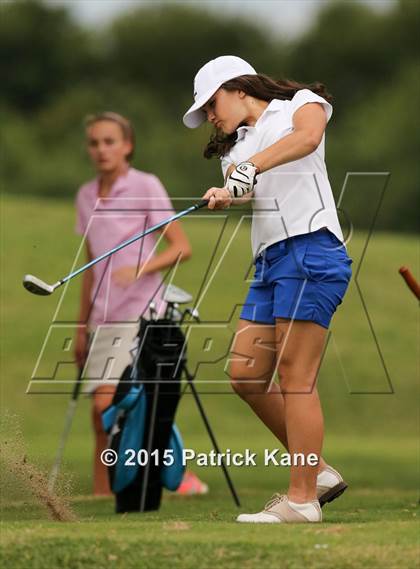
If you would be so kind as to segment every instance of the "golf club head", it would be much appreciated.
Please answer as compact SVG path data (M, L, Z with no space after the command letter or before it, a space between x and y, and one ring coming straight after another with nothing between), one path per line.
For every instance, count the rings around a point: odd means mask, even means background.
M178 308L174 308L173 312L172 313L172 320L175 322L180 322L182 319L182 314Z
M171 284L166 287L165 292L163 296L164 301L168 303L173 303L184 304L192 301L192 296L188 293L182 289L172 284Z
M24 288L33 294L45 296L52 294L55 290L55 286L49 285L43 281L32 275L25 275L23 280L23 284Z

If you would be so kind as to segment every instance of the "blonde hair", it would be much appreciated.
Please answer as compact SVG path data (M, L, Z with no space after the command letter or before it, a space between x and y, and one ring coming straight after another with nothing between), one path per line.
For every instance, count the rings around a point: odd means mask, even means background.
M103 121L110 121L115 123L119 125L122 131L124 139L129 141L132 145L132 149L130 153L126 156L127 161L131 161L134 155L135 147L135 132L133 127L131 123L128 119L121 115L117 113L113 112L102 112L98 113L89 115L85 118L84 124L86 129L87 128L98 122Z

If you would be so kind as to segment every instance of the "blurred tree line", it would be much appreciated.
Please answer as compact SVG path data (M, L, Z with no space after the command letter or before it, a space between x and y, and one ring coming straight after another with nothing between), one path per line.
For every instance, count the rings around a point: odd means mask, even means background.
M93 176L84 148L83 119L86 114L106 110L119 112L131 118L136 128L138 144L133 166L158 174L172 196L199 196L208 187L222 182L218 160L207 161L202 158L202 150L210 134L209 127L191 131L183 126L181 117L192 101L192 78L201 65L218 55L236 54L250 61L256 69L278 78L286 76L303 82L322 81L334 97L334 114L327 135L327 162L335 196L339 196L347 172L390 172L391 176L376 226L385 229L412 231L417 229L417 201L419 177L420 132L416 122L419 98L419 55L420 3L412 0L402 0L386 12L373 11L365 4L339 1L327 3L309 30L295 41L286 41L247 21L224 14L220 17L199 7L166 4L153 7L142 7L120 17L105 29L88 30L75 23L66 9L27 0L2 5L0 24L0 67L3 86L0 92L1 134L1 170L2 190L16 195L31 194L47 197L73 198L79 185ZM344 206L350 210L353 223L359 227L368 227L371 221L371 186L368 176L359 176L345 195Z

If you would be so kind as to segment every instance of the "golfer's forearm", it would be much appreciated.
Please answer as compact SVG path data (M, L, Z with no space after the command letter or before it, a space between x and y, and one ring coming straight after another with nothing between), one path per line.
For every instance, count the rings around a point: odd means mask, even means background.
M190 247L186 245L182 247L176 246L170 246L162 252L151 258L141 266L139 275L151 273L171 267L179 260L182 262L190 258L192 252Z
M277 166L298 160L314 152L320 143L320 141L316 135L309 130L300 130L290 134L258 153L249 158L249 161L253 163L258 168L260 173L267 171Z
M231 205L233 206L242 205L248 202L252 201L252 200L254 197L254 191L253 191L246 194L240 198L236 198L232 199L232 201Z

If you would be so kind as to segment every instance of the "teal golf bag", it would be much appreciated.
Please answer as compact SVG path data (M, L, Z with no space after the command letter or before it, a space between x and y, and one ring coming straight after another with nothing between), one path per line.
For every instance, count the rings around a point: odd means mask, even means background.
M171 320L148 321L142 318L138 338L138 348L132 365L126 368L120 380L111 405L103 412L102 419L105 431L110 434L109 447L117 453L118 459L115 465L108 467L111 488L116 498L116 513L159 510L163 488L176 491L181 482L184 471L182 458L183 446L180 434L174 423L174 419L180 396L181 375L185 364L185 355L186 349L185 338L178 324Z

